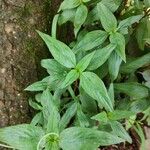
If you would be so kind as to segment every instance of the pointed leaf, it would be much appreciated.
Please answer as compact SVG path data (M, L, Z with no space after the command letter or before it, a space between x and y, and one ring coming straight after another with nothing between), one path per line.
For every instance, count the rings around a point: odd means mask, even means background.
M75 16L74 23L75 30L74 28L75 36L76 36L81 27L85 21L87 17L88 11L87 7L85 5L81 4L77 9Z
M29 86L25 89L23 90L28 91L44 91L47 87L47 82L43 81L40 81L36 82Z
M49 49L49 50L55 59L57 61L64 66L68 68L72 68L75 67L76 63L75 55L74 54L70 48L65 44L48 35L39 31L37 31L38 33L44 41Z
M108 63L109 73L112 81L113 81L117 78L119 71L122 60L120 57L120 56L117 55L116 52L113 52L110 57L109 56Z
M77 127L73 127L65 130L60 134L60 147L64 150L70 150L71 147L71 150L96 150L100 145L103 146L115 144L125 141L118 137L107 132L102 131L98 131L94 129L85 128Z
M59 10L60 12L60 10L71 9L76 7L80 5L81 4L80 0L64 0L61 4Z
M62 89L70 85L79 78L79 72L76 70L74 69L70 71L67 75L64 81L61 86Z
M100 2L100 3L97 4L97 7L100 20L103 27L107 32L111 32L116 30L117 26L117 21L115 17L111 11L110 12L109 8L107 8L104 4Z
M106 107L104 108L108 111L112 111L113 109L113 107L110 99L108 95L107 91L103 82L95 73L89 72L86 72L82 73L80 80L80 84L83 89L84 89L86 93L92 97L93 99L97 100L98 104L101 106Z
M39 141L44 135L44 130L43 132L42 128L27 124L24 124L20 125L13 126L2 128L0 130L0 141L9 145L15 148L15 149L22 150L36 150L37 145Z
M116 51L116 52L122 59L123 60L126 62L125 46L125 39L123 35L117 32L116 33L112 33L110 36L110 42L116 44L117 44Z
M91 119L99 121L101 123L107 123L108 121L107 113L103 111L103 112L100 113L92 117Z
M148 54L141 56L143 57L140 57L128 62L121 67L121 72L126 73L130 73L135 72L138 68L142 68L141 67L150 63L150 53L146 53Z
M144 16L142 15L138 15L136 16L132 16L128 18L121 21L120 22L117 29L120 30L118 31L122 33L122 29L123 31L124 29L129 27L134 23L139 22L139 20Z
M83 51L87 51L92 49L98 46L99 46L107 39L108 35L105 31L100 30L96 30L94 31L88 32L80 41L73 49L74 52L76 53L80 51L80 52Z
M124 111L120 110L116 110L112 112L109 112L108 114L108 118L111 120L115 120L113 121L124 119L131 118L129 117L135 115L135 113L131 111L126 111L122 110Z
M113 134L118 136L123 139L129 142L130 143L132 143L132 139L131 138L127 132L122 125L122 124L116 121L111 121L110 124L113 131Z
M87 69L90 70L94 70L98 68L106 62L112 52L116 47L116 45L114 44L109 44L109 45L101 49L101 48L96 50L96 51Z
M114 87L113 83L111 83L108 90L108 94L112 102L112 103L114 107L115 99L114 91Z
M45 70L46 68L49 73L49 74L53 75L58 74L62 73L61 74L65 72L66 70L67 72L67 68L62 65L55 60L53 59L43 59L41 62L41 66L45 68Z
M77 70L79 70L79 72L82 72L87 68L91 61L95 53L95 51L93 52L89 54L88 54L80 60L76 67Z
M132 100L133 99L139 99L143 98L148 97L149 93L148 88L146 87L141 84L134 82L131 82L127 83L118 83L114 84L115 90L120 91L118 92L124 93L130 96Z
M77 110L77 103L73 103L66 111L62 117L59 124L60 131L64 130L67 126L70 121L75 114Z

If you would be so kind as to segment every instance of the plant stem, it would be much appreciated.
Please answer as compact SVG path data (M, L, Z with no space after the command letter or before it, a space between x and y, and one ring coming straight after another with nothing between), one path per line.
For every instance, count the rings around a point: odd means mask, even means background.
M76 97L74 92L71 86L69 86L68 89L69 92L72 97L75 101L78 101L77 97Z
M15 148L7 145L1 144L0 143L0 147L10 148L11 149L15 149Z

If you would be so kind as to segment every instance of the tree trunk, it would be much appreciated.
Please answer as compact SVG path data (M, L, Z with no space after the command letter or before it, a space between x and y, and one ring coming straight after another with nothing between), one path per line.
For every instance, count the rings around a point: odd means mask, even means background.
M31 113L28 104L28 95L22 90L28 85L39 79L43 76L43 70L39 67L41 58L48 58L48 53L45 46L43 49L43 44L41 40L38 36L35 30L36 29L40 30L44 32L50 32L50 27L51 21L54 14L57 10L60 0L53 0L51 6L51 0L0 0L0 12L1 10L0 17L0 127L29 122L31 118Z

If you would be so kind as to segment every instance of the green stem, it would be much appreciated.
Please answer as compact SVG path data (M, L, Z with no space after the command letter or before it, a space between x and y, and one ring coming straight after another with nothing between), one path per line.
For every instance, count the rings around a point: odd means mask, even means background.
M10 148L11 149L15 149L15 148L7 145L1 144L0 143L0 147Z
M68 90L70 94L75 101L78 101L77 97L76 97L74 92L71 86L69 86Z
M60 136L56 133L49 133L47 134L41 138L39 142L38 141L37 150L40 150L40 145L42 142L43 141L46 139L48 139L46 138L52 135L59 137Z

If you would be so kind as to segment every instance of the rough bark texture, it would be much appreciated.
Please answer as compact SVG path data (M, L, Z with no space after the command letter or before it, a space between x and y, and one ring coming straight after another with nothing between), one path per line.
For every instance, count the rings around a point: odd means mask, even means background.
M40 38L36 35L35 29L41 30L49 33L50 29L51 19L56 11L61 0L53 0L51 6L51 0L0 0L0 127L12 125L27 122L29 122L31 118L30 111L28 104L27 94L23 90L26 86L32 83L42 77L43 70L39 69L40 59L48 56L48 52L45 47L43 49L43 44Z

